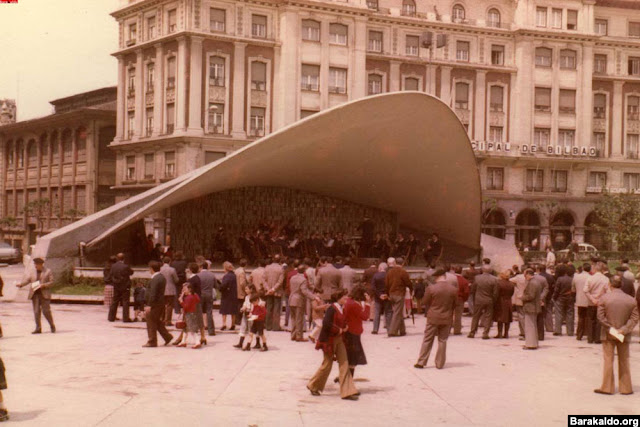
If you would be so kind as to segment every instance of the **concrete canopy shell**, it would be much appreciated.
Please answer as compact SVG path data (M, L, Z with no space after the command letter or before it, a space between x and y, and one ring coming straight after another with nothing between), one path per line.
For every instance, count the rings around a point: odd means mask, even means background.
M260 139L226 157L121 203L86 218L41 238L34 252L38 256L53 258L76 255L79 241L94 245L119 230L150 214L198 197L230 189L258 186L282 187L311 192L397 213L399 224L413 229L438 233L445 239L475 251L480 250L481 204L481 189L475 158L465 129L452 110L437 98L420 92L399 92L369 97L343 104L316 114ZM64 241L73 237L73 242Z

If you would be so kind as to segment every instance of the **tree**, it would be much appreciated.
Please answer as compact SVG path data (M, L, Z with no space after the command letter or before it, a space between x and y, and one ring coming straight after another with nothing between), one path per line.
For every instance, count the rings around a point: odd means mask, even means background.
M617 242L619 248L623 250L636 250L640 239L640 199L632 194L626 193L613 194L605 192L595 206L595 210L598 220L593 224L593 228L604 236L608 241Z
M71 218L72 222L86 215L87 214L83 211L76 209L70 209L64 212L65 216L67 216Z
M487 197L483 197L482 200L482 207L483 211L482 218L482 222L485 223L486 221L497 208L498 207L498 203L496 199L494 198Z
M41 198L43 199L34 200L27 203L24 207L21 212L25 215L26 218L34 218L38 225L39 233L41 236L44 231L44 223L46 218L49 214L51 203L48 198Z
M12 216L6 216L8 217L4 217L0 218L0 240L4 241L4 235L5 229L17 226L18 222L16 218Z

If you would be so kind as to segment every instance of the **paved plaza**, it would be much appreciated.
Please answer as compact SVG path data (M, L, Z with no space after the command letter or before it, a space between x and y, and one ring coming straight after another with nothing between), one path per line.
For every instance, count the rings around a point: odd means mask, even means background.
M322 397L312 397L304 386L321 362L321 354L309 343L294 343L287 332L267 332L270 352L242 352L232 347L238 335L226 332L210 338L208 346L199 350L159 347L145 350L146 332L143 324L108 323L103 306L53 305L53 311L59 333L50 334L44 325L42 335L31 335L33 321L30 303L1 302L0 317L4 331L0 353L6 364L9 388L4 394L12 421L25 425L130 426L150 425L317 426L339 423L343 425L494 425L567 425L567 414L638 414L640 406L640 347L636 331L633 338L631 362L635 396L603 396L592 393L601 381L601 348L572 338L548 336L538 351L523 351L517 338L484 340L456 336L449 339L447 364L443 370L434 369L433 356L425 370L414 369L425 324L423 315L416 316L415 326L408 320L408 336L400 338L370 335L371 323L367 322L362 340L370 364L356 369L356 384L362 394L358 402L341 401L337 387L330 380ZM11 299L14 292L8 282L5 299ZM464 317L465 335L471 319ZM7 268L0 271L5 278Z

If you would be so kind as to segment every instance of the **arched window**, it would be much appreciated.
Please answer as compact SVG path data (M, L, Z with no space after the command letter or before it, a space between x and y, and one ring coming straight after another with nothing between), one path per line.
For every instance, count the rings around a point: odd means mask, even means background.
M62 141L62 163L72 163L72 138L70 129L63 132Z
M7 167L12 168L14 164L14 145L12 141L8 141L6 150L7 162Z
M47 165L48 163L48 154L49 150L48 149L49 145L47 135L43 134L40 139L40 152L41 164L43 165Z
M521 244L525 247L529 247L533 250L539 250L541 247L539 239L540 235L540 218L537 212L531 209L525 209L518 214L516 218L516 244L519 245Z
M415 16L416 14L416 5L414 0L403 0L402 11L402 15L407 16Z
M17 152L17 167L20 168L24 167L24 144L22 140L19 140L17 144L16 150Z
M313 20L302 20L302 40L311 41L320 41L320 22Z
M82 161L86 161L86 142L87 132L85 128L81 126L76 132L76 150L77 160Z
M383 89L382 76L378 74L370 74L368 78L368 94L371 95L381 94Z
M463 6L459 4L457 4L453 6L452 14L452 18L453 22L464 22L465 20L466 14L465 10Z
M553 216L550 223L551 238L554 249L559 250L565 249L571 242L573 238L574 222L573 215L567 211L560 211Z
M30 140L28 143L27 147L28 165L30 167L35 167L37 164L37 145L35 140Z
M493 8L488 11L487 24L490 27L497 27L497 28L501 27L501 15L498 9L494 8Z

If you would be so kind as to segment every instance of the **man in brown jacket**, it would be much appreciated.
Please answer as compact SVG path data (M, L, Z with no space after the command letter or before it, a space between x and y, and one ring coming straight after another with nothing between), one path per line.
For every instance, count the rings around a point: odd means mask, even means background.
M41 314L44 314L50 326L52 334L56 331L50 307L51 291L51 286L53 286L53 275L50 269L44 268L44 260L36 257L33 261L36 268L25 275L21 283L16 286L21 288L25 286L29 286L29 293L28 297L32 302L36 326L36 329L31 333L36 334L41 334Z
M305 271L307 267L305 264L300 264L297 268L297 274L291 277L290 282L290 289L289 304L291 311L292 322L291 341L309 341L303 337L304 320L304 314L307 304L307 300L314 300L321 302L319 298L315 296L309 288L308 281L305 275Z
M283 267L277 262L275 261L266 266L264 273L265 281L265 294L267 314L265 322L265 326L268 331L280 331L280 319L282 308L282 299L284 280L284 272Z
M401 266L403 259L388 258L387 263L389 267L385 280L386 293L389 297L392 307L392 316L391 323L388 328L388 336L402 336L406 335L403 312L406 287L412 292L412 285L408 273Z
M315 287L322 290L322 297L326 302L330 302L331 296L333 293L342 288L342 273L330 263L326 257L322 257L320 262L322 266L317 270Z
M603 379L601 387L593 392L604 394L614 394L615 388L613 368L614 358L614 349L618 356L619 391L622 395L629 395L633 393L629 361L629 346L633 329L638 322L639 316L637 304L634 298L621 291L622 281L619 275L611 278L610 285L612 291L601 296L598 303L597 318L601 325L601 339L603 347L604 360ZM623 343L609 333L611 328L624 336Z
M446 277L444 269L438 269L433 273L436 283L426 288L423 303L427 308L427 322L419 357L417 362L414 367L420 369L424 368L428 361L435 337L438 336L438 347L436 355L436 368L442 369L446 360L446 344L451 328L453 314L458 301L458 290L451 286Z

